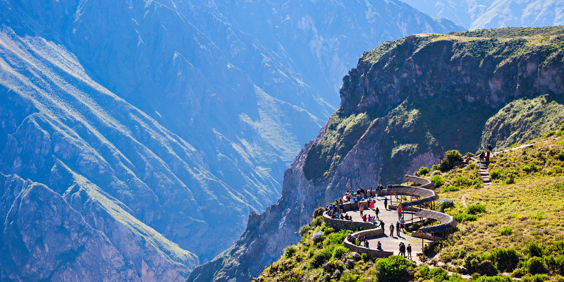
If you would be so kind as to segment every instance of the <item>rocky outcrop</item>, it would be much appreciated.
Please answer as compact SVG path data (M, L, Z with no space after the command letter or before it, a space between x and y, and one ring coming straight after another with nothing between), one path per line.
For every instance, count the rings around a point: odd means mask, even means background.
M480 139L486 121L506 104L520 97L534 97L547 93L556 98L564 93L560 83L564 69L561 49L546 48L533 42L549 35L554 45L562 41L562 27L555 27L547 32L536 30L527 35L516 30L501 30L462 33L445 36L424 34L411 36L384 44L362 56L357 67L346 76L341 91L341 105L320 132L318 138L305 146L285 174L281 199L261 215L252 214L246 231L233 247L211 262L196 268L187 281L234 280L243 281L259 273L259 267L266 265L278 258L286 246L299 240L298 229L311 220L311 214L316 207L323 206L341 196L345 190L397 182L406 172L413 173L413 160L427 160L419 163L429 167L445 149L457 149L461 151L473 151L480 147Z

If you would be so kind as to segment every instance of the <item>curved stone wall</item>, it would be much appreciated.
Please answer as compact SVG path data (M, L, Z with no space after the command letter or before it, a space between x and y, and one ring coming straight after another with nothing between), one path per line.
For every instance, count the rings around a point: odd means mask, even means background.
M366 253L369 258L385 258L393 255L393 252L385 251L378 251L378 250L356 245L346 239L344 241L344 246L355 252L362 253ZM381 228L374 228L376 229L365 230L351 234L354 236L364 235L368 238L380 236L384 235L384 230Z
M341 230L346 229L350 230L363 229L372 229L378 225L375 225L375 224L367 222L350 221L348 220L334 219L330 217L325 213L323 215L323 220L327 226L331 227L337 230Z

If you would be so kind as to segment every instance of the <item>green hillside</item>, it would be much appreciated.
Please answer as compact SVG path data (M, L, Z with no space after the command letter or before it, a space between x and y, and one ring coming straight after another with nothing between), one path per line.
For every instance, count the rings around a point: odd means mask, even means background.
M338 232L326 226L319 217L300 230L302 240L296 245L288 247L280 259L264 269L257 281L510 281L514 278L519 278L523 281L564 281L564 232L564 153L563 124L555 130L550 131L542 137L531 140L525 144L533 146L501 152L493 158L489 168L493 185L484 188L478 170L478 163L467 157L465 162L459 162L449 171L446 159L440 166L420 170L421 174L436 183L440 198L453 200L454 206L444 211L459 220L457 230L443 241L438 241L428 249L417 264L396 256L385 259L369 259L364 255L352 253L342 245L348 230ZM325 234L316 240L312 240L312 234L321 230Z

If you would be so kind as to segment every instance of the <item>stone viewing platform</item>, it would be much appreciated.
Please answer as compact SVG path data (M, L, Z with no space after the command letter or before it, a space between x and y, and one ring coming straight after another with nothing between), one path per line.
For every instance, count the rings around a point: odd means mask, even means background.
M348 202L343 203L343 215L351 216L351 220L332 218L327 211L323 213L323 220L327 226L340 230L344 229L353 230L362 230L351 234L356 238L363 237L367 238L369 245L367 249L363 243L357 245L345 239L344 246L358 253L365 253L371 258L379 258L388 257L395 254L399 256L399 246L401 242L412 247L412 258L416 259L418 253L422 252L423 246L428 244L432 241L442 239L457 226L457 222L449 215L426 208L433 207L435 201L440 199L433 190L434 186L429 180L413 176L405 176L404 181L420 184L420 186L389 185L387 189L381 191L379 197L374 190L371 195L366 195L375 201L373 207L369 209L370 203L368 199L353 203L352 205ZM410 236L396 230L396 223L399 219L397 208L402 208L402 216L406 227L417 222L422 222L428 219L440 222L440 224L421 227ZM373 223L364 221L359 210L362 205L364 209L363 214L372 217L376 217L375 209L379 209L378 219ZM390 224L394 224L394 233L390 234ZM380 228L380 221L384 221L385 229ZM379 241L383 250L376 250ZM388 210L383 205L386 198Z

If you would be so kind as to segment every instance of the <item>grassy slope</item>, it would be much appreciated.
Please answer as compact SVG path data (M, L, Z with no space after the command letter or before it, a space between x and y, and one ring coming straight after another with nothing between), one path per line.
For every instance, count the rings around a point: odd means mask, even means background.
M463 204L463 197L467 205L485 205L486 213L478 213L477 221L465 221L459 224L459 231L454 234L450 240L442 242L434 248L439 253L435 258L453 266L465 266L472 272L477 270L476 264L484 260L491 260L499 271L511 272L518 277L525 275L526 279L536 272L549 274L555 279L564 273L564 204L564 176L563 172L564 160L564 140L559 135L532 140L536 143L533 148L520 149L501 154L495 158L489 169L494 182L492 186L484 188L480 185L475 186L457 183L455 179L462 177L471 177L477 172L469 166L463 169L454 169L442 175L446 186L455 185L463 189L459 191L441 193L441 198L454 199L455 207L446 211L452 215L464 214L468 210ZM503 261L508 259L500 259L492 255L495 248L514 249L516 258L521 258L521 262L505 266ZM532 270L529 261L534 255L544 258L545 270ZM540 245L541 254L534 254L534 244ZM553 259L560 260L559 264L550 261ZM477 259L473 264L472 259Z
M402 277L407 281L442 281L446 279L453 281L468 281L457 275L447 278L447 271L458 272L461 266L466 267L473 276L472 281L506 281L494 277L506 271L527 281L542 277L559 282L564 272L564 181L564 140L558 131L552 131L545 137L534 139L534 147L507 152L496 157L490 168L494 185L486 188L480 183L477 163L471 163L462 168L457 167L440 175L443 183L437 190L442 198L453 199L455 206L445 211L453 216L470 218L461 221L456 232L446 240L436 244L427 254L430 258L424 264L439 265L443 268L429 269L425 266L416 267L407 262L403 264L406 268ZM384 263L402 265L391 259L379 261L360 258L354 259L353 254L347 251L340 257L336 255L342 247L342 241L347 231L336 232L317 219L299 231L303 238L296 246L289 246L280 260L265 268L261 276L264 281L323 281L389 281L380 270ZM468 216L468 207L464 207L463 200L469 206L485 206L485 212L475 212L476 217ZM313 232L324 231L324 235L317 241L311 239ZM541 267L534 268L534 256L541 256ZM331 261L333 269L324 271L322 264ZM445 192L445 188L453 186L461 190ZM505 184L512 175L514 184Z

